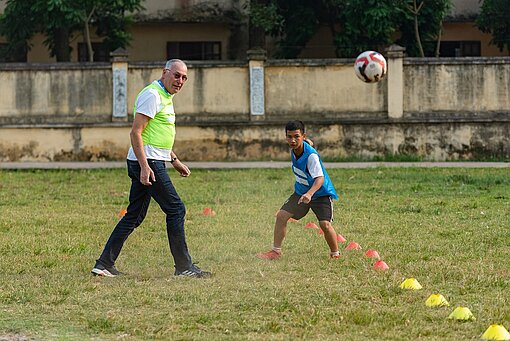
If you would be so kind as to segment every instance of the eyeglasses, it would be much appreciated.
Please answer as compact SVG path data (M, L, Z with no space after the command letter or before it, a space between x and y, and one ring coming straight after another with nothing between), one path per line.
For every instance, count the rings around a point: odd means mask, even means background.
M177 80L181 79L184 82L186 82L188 78L187 77L186 75L183 75L178 72L174 72L173 75L173 77ZM164 69L167 70L170 72L172 71L169 69Z

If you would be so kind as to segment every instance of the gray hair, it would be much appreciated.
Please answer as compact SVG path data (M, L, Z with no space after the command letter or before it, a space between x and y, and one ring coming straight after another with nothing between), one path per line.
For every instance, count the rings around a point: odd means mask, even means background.
M168 60L165 65L165 69L171 69L174 64L181 63L185 65L185 64L182 60L178 59L170 59L172 60Z

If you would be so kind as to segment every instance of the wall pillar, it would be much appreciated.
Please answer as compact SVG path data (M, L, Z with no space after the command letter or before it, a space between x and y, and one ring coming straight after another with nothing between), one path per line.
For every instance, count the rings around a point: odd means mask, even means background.
M120 48L110 53L112 68L112 82L113 86L112 109L112 121L128 121L127 112L127 82L128 60L128 54L126 50Z
M264 120L265 116L265 102L264 69L264 63L266 59L266 51L262 49L247 50L247 57L249 61L250 90L250 118L252 121L259 120Z
M395 44L393 44L386 50L388 59L388 72L387 76L388 82L388 106L387 110L389 119L397 119L403 117L403 98L404 94L403 61L405 48Z

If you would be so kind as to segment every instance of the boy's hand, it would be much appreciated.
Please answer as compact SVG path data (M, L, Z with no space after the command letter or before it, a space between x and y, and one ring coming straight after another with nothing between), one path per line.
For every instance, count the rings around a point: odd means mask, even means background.
M302 195L298 201L298 204L303 203L308 204L311 200L311 195L307 193L306 193Z

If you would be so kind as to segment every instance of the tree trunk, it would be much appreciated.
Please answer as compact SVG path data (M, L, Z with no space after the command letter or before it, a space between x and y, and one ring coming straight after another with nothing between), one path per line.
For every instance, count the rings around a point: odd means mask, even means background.
M414 21L415 31L415 35L418 47L420 52L420 56L423 57L424 57L424 53L420 37L419 30L418 21L418 17L416 13Z
M418 14L424 3L425 2L421 2L419 6L417 6L416 0L413 0L413 8L409 7L410 12L414 14L414 18L415 38L420 52L420 56L424 58L424 53L423 48L420 37L418 21Z
M84 34L87 47L88 55L88 61L93 63L94 59L94 52L92 48L92 42L91 44L90 34L89 23L93 14L95 10L95 6L94 6L91 11L89 15L87 17L84 26L85 34Z
M94 51L93 51L91 42L90 37L90 33L89 28L88 21L86 21L84 26L85 32L85 40L87 48L87 55L89 63L94 61Z
M436 58L439 57L440 53L441 38L442 34L442 20L439 27L439 30L438 34L436 47L435 52L435 56Z
M56 57L57 62L70 62L70 53L69 40L70 34L68 28L61 28L54 31L54 49L53 53Z

